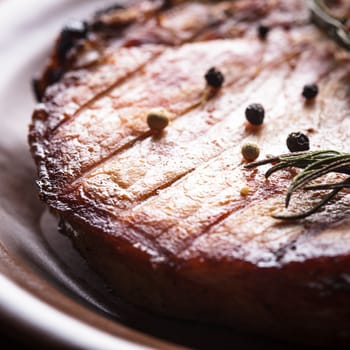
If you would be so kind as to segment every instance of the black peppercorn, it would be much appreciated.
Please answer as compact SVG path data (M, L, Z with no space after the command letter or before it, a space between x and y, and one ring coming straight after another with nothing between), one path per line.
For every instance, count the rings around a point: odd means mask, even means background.
M265 114L265 111L262 105L257 103L253 103L255 104L251 104L246 108L245 113L246 118L248 121L250 123L254 125L261 125L263 122Z
M300 132L294 132L290 134L289 135L286 142L287 144L288 149L292 152L306 151L310 149L309 142L309 137L304 134Z
M315 84L308 84L303 87L303 89L302 96L307 99L312 99L316 97L318 93L318 86Z
M260 24L257 29L258 35L259 38L263 40L264 39L266 39L268 32L269 34L270 28L268 26L261 24Z
M205 77L207 84L215 88L220 88L224 82L224 77L222 73L214 67L213 67L209 69L205 75Z

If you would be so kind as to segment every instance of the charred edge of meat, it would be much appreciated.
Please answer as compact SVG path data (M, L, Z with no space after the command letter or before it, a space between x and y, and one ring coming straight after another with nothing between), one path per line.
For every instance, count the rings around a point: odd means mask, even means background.
M47 87L57 82L61 79L65 72L71 69L71 65L74 60L74 54L70 55L80 42L81 43L85 40L89 40L89 34L94 32L99 36L110 35L115 37L121 34L120 30L135 22L139 16L139 13L134 6L126 7L119 4L115 4L95 13L89 22L76 20L70 22L65 25L56 41L52 57L40 77L34 77L32 81L32 88L37 101L41 102ZM164 6L168 7L174 5L178 1L164 0L159 9L160 11Z
M38 102L41 102L47 87L59 81L67 70L69 70L71 61L68 57L70 52L83 40L88 40L89 24L85 21L71 21L64 26L58 38L57 38L52 57L42 74L38 77L34 77L32 80L32 88L35 96Z
M110 5L104 8L100 9L95 12L94 17L97 18L103 15L118 10L122 10L126 7L118 3L115 4L111 5Z
M41 81L36 75L35 77L33 77L31 82L32 88L32 90L34 94L34 96L37 102L41 102L42 98L43 92Z
M103 31L112 33L116 30L123 28L136 21L140 16L140 10L137 6L137 4L131 4L128 8L118 4L116 4L96 12L91 25L91 29L97 32ZM178 1L164 0L153 0L154 4L154 8L149 12L159 11L163 10L179 2ZM143 14L147 14L147 10Z
M111 29L117 29L128 25L133 22L139 17L139 13L132 4L128 7L125 6L119 3L116 3L95 12L94 16L89 28L94 31L107 31ZM159 11L165 10L170 8L181 3L185 2L187 0L159 0L160 4L158 7ZM218 2L223 0L211 0L208 2Z
M68 52L75 46L78 41L87 37L88 31L88 26L87 22L83 21L71 21L65 25L60 34L56 44L56 56L60 64L64 66Z
M59 81L63 75L64 71L63 67L60 66L52 62L42 74L41 77L36 76L32 80L32 90L36 99L37 102L41 102L43 98L46 88L51 85Z
M72 62L74 62L74 54L73 50L81 43L85 40L89 40L89 33L95 32L97 36L111 36L115 37L121 34L121 31L136 21L139 17L139 13L134 6L126 7L119 4L114 4L95 13L90 21L83 21L75 20L68 23L64 26L56 42L51 59L40 77L34 77L32 81L32 88L37 101L41 102L47 87L57 82L61 79L65 72L71 69ZM163 0L157 10L160 11L171 8L187 0ZM222 0L209 0L209 2L219 2Z
M51 85L55 83L60 80L64 73L64 72L63 68L58 66L58 67L52 69L48 71L46 75L45 76L46 80L48 83L48 85Z

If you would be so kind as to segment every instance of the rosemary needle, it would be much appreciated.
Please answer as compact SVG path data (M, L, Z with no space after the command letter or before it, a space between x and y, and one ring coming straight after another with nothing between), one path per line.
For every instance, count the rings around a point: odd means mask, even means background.
M303 188L304 190L313 191L327 190L341 188L350 188L350 183L344 181L344 182L337 183L331 184L324 184L309 186L307 186Z
M333 39L336 43L344 48L349 51L350 49L350 36L346 29L341 20L333 16L327 11L327 7L324 0L309 0L309 9L310 7L313 22L321 29L327 33L329 37Z
M274 164L265 174L266 179L277 171L289 168L298 168L302 169L293 179L287 191L285 201L285 207L288 208L292 196L296 191L300 189L308 191L322 191L326 190L330 191L323 197L310 209L298 214L292 215L273 215L275 219L294 220L304 218L318 211L321 207L327 203L340 191L345 188L350 188L350 177L342 182L313 185L310 183L330 173L338 173L350 175L350 154L331 150L323 150L321 151L304 152L285 154L275 157L268 158L261 161L250 163L244 166L247 169L269 164Z
M287 220L296 220L305 218L313 214L318 211L321 207L331 200L342 188L337 188L339 189L335 189L328 194L315 205L310 209L306 211L299 214L279 215L272 215L272 217L276 219Z

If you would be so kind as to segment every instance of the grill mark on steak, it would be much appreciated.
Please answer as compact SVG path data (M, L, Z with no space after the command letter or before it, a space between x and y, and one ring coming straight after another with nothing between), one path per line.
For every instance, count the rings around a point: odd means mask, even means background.
M255 202L250 202L244 207L237 211L231 211L223 219L216 222L212 225L204 232L190 240L178 250L174 260L186 261L194 251L199 251L205 248L207 243L216 247L216 238L224 244L226 248L222 245L216 249L213 249L213 253L208 259L215 259L227 255L227 259L239 259L256 264L261 267L275 266L279 266L279 262L276 258L276 252L284 246L288 244L301 234L300 229L296 224L281 224L277 222L270 217L273 209L283 205L283 196L281 193L273 195L269 197L260 195ZM274 248L269 248L269 243L271 246L271 240L263 236L267 233L272 236L271 231L278 226L279 239L283 242L278 242L274 244ZM232 230L226 232L225 229L233 220L236 224ZM253 227L248 227L253 217L256 223ZM274 241L278 241L278 237L274 237ZM253 216L255 213L259 217ZM231 250L231 255L227 253Z
M220 124L220 123L225 121L226 117L233 111L229 108L224 111L220 111L220 113L223 117L212 118L211 122L204 120L205 127L202 126L203 132L198 126L201 121L202 117L196 119L196 114L199 113L203 114L204 103L202 99L197 103L196 103L177 116L172 125L172 129L179 128L179 131L176 137L184 141L192 141L196 139L200 136L203 136L211 130L211 126ZM114 162L114 157L119 155L120 151L118 148L117 150L108 155L106 158L102 158L98 164L95 164L77 179L73 181L73 183L86 176L87 175L92 174L95 168L99 169L101 164ZM256 79L255 67L251 72L247 72L247 76L238 79L225 85L225 90L232 86L237 90L243 87L247 81ZM161 153L163 153L162 148L163 146L167 147L166 144L162 145L162 137L153 137L151 143L147 141L148 144L140 147L152 147L152 144L157 144L157 150ZM183 136L187 124L192 123L196 123L196 128L195 132L190 129L186 131L190 134ZM252 91L250 90L244 92L242 96L240 96L240 102L237 108L243 105L243 100L248 97ZM143 140L151 135L147 133L139 139ZM186 117L186 121L177 123L178 119ZM281 63L279 62L269 64L272 67ZM206 108L215 111L215 106ZM194 120L188 119L192 116ZM181 126L175 126L176 123ZM134 146L138 139L135 140ZM261 66L258 70L262 70ZM174 135L171 139L175 139ZM213 101L216 99L213 96ZM168 135L164 138L167 139ZM259 84L262 84L261 80ZM216 102L212 102L213 105Z
M94 70L89 69L77 71L68 74L62 83L53 86L48 88L44 100L44 104L39 104L33 115L33 121L30 127L29 139L33 149L39 144L43 154L49 155L50 151L47 141L51 136L51 132L62 119L66 119L77 111L80 105L84 104L96 94L105 89L105 85L111 84L110 75L113 81L118 80L126 74L139 66L143 61L148 60L160 49L151 46L138 49L117 49L115 53L109 57L109 61ZM118 56L117 64L114 64L114 58ZM108 77L106 75L105 69L109 70ZM111 63L114 67L111 74ZM41 165L45 166L44 160Z
M187 122L183 123L176 127L174 122L169 133L176 128L179 128L179 132L169 138L167 134L166 139L169 139L162 144L162 139L159 140L149 139L144 142L137 144L136 147L140 149L140 152L150 153L150 154L157 150L157 154L165 158L169 162L176 161L177 158L181 159L181 163L184 159L184 157L188 158L187 154L181 154L187 149L188 150L192 148L191 143L187 144L186 149L177 148L176 145L171 145L174 139L175 140L180 143L195 142L193 149L200 149L202 141L205 144L212 140L213 144L217 149L214 153L211 151L209 158L200 157L196 160L194 160L184 168L184 175L186 175L188 171L192 171L197 165L202 163L206 159L206 161L223 152L238 136L231 135L231 129L235 129L241 122L239 118L234 118L226 121L227 114L233 113L229 107L226 115L220 107L220 115L223 116L222 124L219 117L217 126L220 127L222 134L221 141L216 140L217 131L215 134L213 127L205 130L204 134L201 133L198 124L203 119L201 115L198 115L199 119L189 123L197 125L196 133L188 135L184 132ZM120 169L126 168L130 158L137 159L143 156L142 155L133 153L135 149L135 145L131 150L131 154L117 155L115 159L109 159L109 166L108 164L103 167L97 167L97 170L89 177L99 177L100 172L113 174L113 182L119 185L124 191L128 187L116 179L119 175L115 167L119 165ZM181 174L174 175L174 179L167 180L163 177L161 181L162 184L149 189L146 184L141 183L136 186L129 195L123 191L123 196L126 196L125 202L135 203L136 199L138 202L157 194L157 191L165 188L164 183L174 183L182 177ZM249 95L253 89L248 89L239 100L241 101L237 108L243 110L244 107L243 102ZM120 204L113 203L114 208L125 208L125 204ZM162 166L154 165L154 170L160 173ZM255 84L261 85L266 78L264 77L260 77L260 81ZM178 164L176 165L169 165L170 167L180 169L182 165ZM186 120L190 120L188 114ZM166 144L170 143L170 149ZM225 145L225 147L221 150L219 149ZM123 159L125 160L126 164L123 164ZM105 186L113 187L111 184ZM197 117L196 112L192 113ZM228 130L224 130L227 128L231 128ZM119 156L123 156L122 160ZM129 172L127 177L130 177ZM90 191L86 190L87 194ZM146 191L144 193L143 187ZM227 144L223 141L227 141Z
M122 190L123 194L127 199L123 202L129 202L134 204L135 206L135 201L139 202L142 199L143 200L157 194L159 189L165 188L167 186L162 185L146 191L145 194L142 190L142 187L146 187L147 190L147 185L145 186L141 184L140 184L138 188L140 189L136 189L132 192L140 194L136 197L129 197L128 194L123 191ZM161 150L162 145L160 144L156 144L156 148L154 150L150 149L149 150L150 154L156 150L160 150L160 153L163 153L169 157L170 151L172 155L172 150L171 150L165 146L167 148L163 151ZM183 176L180 175L182 174L178 175L175 175L175 178L168 181L165 179L162 180L162 183L174 183ZM125 203L123 204L124 203L118 201L117 203L113 203L115 208L125 209ZM125 155L126 160L131 158L133 159L137 159L141 157L138 155L129 154L131 155ZM178 135L174 135L173 138L174 140L180 138L179 141L186 142L186 137L184 140L181 134ZM185 175L188 171L192 171L195 165L195 163L194 163L189 166L189 170L185 170ZM228 142L231 137L231 132L226 132L224 128L224 127L220 128L225 131L228 136L227 140ZM151 145L157 143L155 140L147 140L148 144ZM118 163L120 163L120 159L119 161L117 157L113 162ZM140 145L143 149L148 146L142 145ZM200 130L198 124L196 130ZM124 189L125 189L124 185L119 185ZM196 146L200 148L197 141ZM174 154L178 153L177 152L175 148ZM262 77L261 79L262 81L266 78ZM227 121L226 125L230 125L229 121L228 123ZM211 132L215 137L215 132ZM189 149L191 148L191 145L188 145ZM113 173L115 174L115 169L113 169ZM243 96L241 100L244 100L244 96ZM174 126L173 124L172 129L174 129L175 125ZM224 144L224 141L222 141L221 144ZM248 94L249 94L249 89L247 90ZM123 168L123 164L121 164L122 169ZM87 197L89 191L85 191L87 192ZM135 145L132 150L135 149ZM244 106L241 105L242 109ZM205 134L202 138L204 137L205 139ZM97 171L97 175L98 177L98 173ZM182 130L181 127L180 130ZM215 139L212 140L215 141ZM127 166L127 164L124 165Z
M95 103L105 97L118 86L123 84L129 79L135 76L141 72L147 64L156 59L160 54L161 56L162 50L151 57L149 60L142 64L133 71L128 73L121 77L112 84L105 89L95 95L89 100L83 104L68 118L62 119L51 131L50 138L54 137L58 128L59 128L64 124L68 124L74 122L74 119Z
M161 135L154 135L153 132L150 130L140 136L136 137L110 153L105 157L101 158L100 160L89 167L87 167L81 175L76 179L69 183L65 189L64 193L68 193L75 190L77 186L81 185L84 181L86 177L89 177L94 174L95 171L103 166L106 162L111 161L114 157L127 150L132 148L136 143L144 140L151 137L156 142L157 138L161 137ZM154 192L159 189L166 188L168 183L170 185L182 177L187 173L191 172L194 169L191 169L184 173L180 175L175 179L163 184L158 188L153 191ZM183 114L178 116L178 118L185 115L198 106L198 104L189 107ZM145 195L144 199L148 198ZM123 187L122 185L119 186Z
M72 113L68 112L68 115L67 113L63 114L64 116L62 121L58 123L61 126L65 124L65 123L71 119L68 116L72 114ZM38 129L47 130L45 135L49 135L50 128L47 129L47 124L46 127L43 125L43 127L39 127L39 126L31 128L33 129L40 130ZM57 111L51 111L53 112L48 111L49 112L47 113L51 115L50 122L51 123L55 120L55 116L54 118L53 115L57 115ZM59 188L60 185L60 181L58 180L57 179L56 183ZM43 178L42 184L45 186L46 181ZM227 3L229 4L225 4L230 7L233 4ZM254 16L256 17L259 13L258 11ZM41 122L39 117L39 122L38 120L35 122L41 123ZM55 127L55 123L53 128L58 129L58 127ZM200 31L196 33L196 35L200 34ZM61 171L57 170L57 174L61 173L59 172ZM68 169L67 176L70 172ZM83 112L82 108L79 112ZM62 116L58 116L59 120ZM57 155L53 156L57 158ZM244 19L244 16L241 18ZM32 139L34 138L36 137L32 137ZM202 29L205 30L205 29L206 28ZM132 31L132 29L129 30ZM41 124L46 124L44 123L43 123ZM241 10L240 8L239 11ZM243 11L244 13L244 8ZM189 41L191 40L190 38ZM74 115L74 110L73 112Z
M282 210L284 203L284 198L283 185L279 180L278 185L279 191L272 187L272 191L267 188L267 197L260 193L241 210L233 211L221 221L217 222L202 234L189 241L181 250L172 255L176 261L189 260L204 253L212 259L218 259L222 256L229 256L233 259L244 259L262 267L283 266L294 261L303 261L322 255L334 256L348 253L348 248L341 244L342 240L338 240L338 245L333 241L332 236L337 231L339 236L342 230L344 235L349 236L346 229L348 222L350 195L346 194L338 197L335 204L328 206L314 216L300 222L293 222L289 223L279 222L269 216L276 210ZM306 202L305 195L297 194L295 200L295 211L312 204L318 198L311 198ZM221 244L214 249L209 247L215 246L216 241ZM308 247L318 247L316 252ZM328 237L326 242L322 237ZM227 254L232 249L232 255ZM228 230L230 226L234 230ZM202 252L205 247L206 253ZM317 243L318 241L327 243Z
M301 74L304 74L302 71ZM233 161L234 164L236 161ZM238 150L237 153L239 153ZM282 79L282 81L283 81L283 80ZM282 127L283 127L283 126L282 125ZM274 131L273 130L273 132L274 132ZM91 203L90 202L90 204L91 204Z
M65 123L73 119L77 114L81 113L84 108L85 104L87 108L94 101L98 100L99 96L102 97L114 88L112 87L118 85L119 81L117 81L110 85L105 91L105 93L102 91L98 93L94 96L82 106L69 117L71 118L65 118L57 125L52 129L54 130ZM204 31L208 23L203 20L202 25L198 31L194 33L190 36L181 41L177 44L172 44L174 47L182 45L188 42L193 42L196 36L200 35L203 29ZM134 71L120 78L120 83L126 80L134 74L132 73L137 73L142 67L148 63L146 61L142 66L138 68ZM122 42L116 44L121 48L124 46L128 47L130 44L127 42L133 39L128 38L126 33L126 38L124 38ZM161 46L166 44L160 40L154 42L160 49L165 49ZM142 33L148 32L144 28L144 23L142 23ZM107 50L106 58L112 53L108 52L113 50ZM143 46L149 40L145 40L146 41L138 44ZM136 29L132 27L130 30L132 34ZM149 62L153 59L158 56L156 53L155 57L152 57ZM211 10L206 9L209 14ZM183 5L190 6L191 4ZM159 52L160 55L163 52ZM45 99L48 100L47 96ZM117 70L121 70L120 68ZM186 13L186 6L185 10ZM166 14L163 15L166 16ZM152 31L152 29L149 30Z
M131 220L138 228L138 223L147 230L147 226L152 227L151 232L153 238L165 245L170 245L172 255L177 255L178 251L174 242L178 228L177 222L181 222L180 230L184 231L184 233L179 233L180 237L179 242L186 245L186 235L193 238L195 226L199 220L207 225L213 218L209 217L200 217L196 218L197 213L192 216L188 216L186 212L186 205L188 193L180 187L176 189L168 189L169 195L166 195L163 200L158 199L163 195L164 191L159 193L159 196L152 201L160 202L154 207L149 200L133 208ZM232 192L233 198L226 198L226 206L236 209L234 206L235 201L234 197L239 195L239 181L241 172L239 168L233 169L237 175L229 172L232 179L232 184L229 182L223 184L224 192L228 193ZM213 197L218 201L225 200L220 193L216 198L214 192L208 197L202 197L201 202L202 208L200 212L204 215L211 212L213 205L205 205L206 201ZM221 165L217 171L212 172L216 174L209 183L204 183L204 189L209 188L213 191L225 167ZM239 148L236 151L230 150L226 152L230 157L230 152L236 156L230 161L231 165L239 163ZM189 179L190 183L188 189L193 188L197 192L201 188L201 184ZM180 198L180 205L178 208L173 202L173 196ZM169 214L175 218L168 217L164 214L167 205L170 205ZM251 200L255 200L254 196L243 199L243 203L247 203ZM198 181L203 181L203 175L197 175ZM197 234L201 235L203 231L199 225L198 231ZM195 174L199 169L191 173L192 180ZM277 133L276 123L272 133ZM226 209L219 209L219 216ZM284 134L278 138L283 142ZM266 129L263 135L269 136ZM160 215L158 222L157 218L158 210ZM281 130L285 127L281 124ZM264 187L263 191L269 191ZM245 185L243 180L241 186ZM254 185L251 190L254 192ZM259 184L259 179L255 181ZM142 209L147 210L143 213ZM185 213L184 217L181 213ZM214 215L214 222L216 218Z
M232 11L237 17L241 11L242 15L239 21L245 23L246 31L249 26L244 21L248 19L253 20L258 18L268 12L268 8L276 7L277 9L277 4L270 4L262 6L263 10L259 11L259 6L255 6L252 13L252 8L251 4L247 4L243 6L239 3L224 2L223 4L210 4L210 1L205 4L207 8L209 5L208 13L208 17L211 13L211 17L214 9L218 12L214 17L222 18L222 13L226 13L226 17L232 14ZM201 28L205 31L208 24L208 21L203 21ZM125 33L118 33L118 40L123 40L123 34L125 37ZM195 32L194 37L189 37L187 41L192 41L196 35L200 35L200 31L196 33ZM301 17L305 19L306 15L301 15L307 11L299 9ZM131 32L135 31L137 34L137 30L132 26L126 30ZM183 4L184 9L184 13L188 12L185 6L191 6L190 2L189 4ZM220 37L224 37L228 33L222 32ZM197 6L205 6L199 2L198 1ZM166 18L166 13L162 15ZM172 16L168 14L168 15L172 20ZM195 24L199 20L196 18ZM250 14L248 18L246 14ZM46 97L46 101L50 100ZM170 9L168 12L172 12ZM180 12L180 18L182 13ZM226 31L229 29L226 27ZM143 32L146 32L143 28ZM183 44L185 41L179 44ZM122 46L122 43L118 44Z
M103 138L109 140L106 137L106 133L112 135L114 139L113 145L107 147L118 148L118 138L127 137L130 132L136 136L130 135L133 137L140 135L148 130L147 124L145 122L145 115L152 106L156 107L159 106L159 100L155 97L153 102L144 101L141 99L139 103L140 107L134 106L134 110L138 113L137 107L141 114L138 117L132 109L129 113L126 109L126 112L130 114L130 116L123 116L124 122L126 122L124 126L123 125L118 129L118 124L113 127L109 124L108 129L100 127L102 126L98 124L97 116L94 121L94 124L90 125L91 114L95 111L80 114L73 125L73 128L79 128L81 131L81 124L80 120L86 119L87 123L84 130L92 129L94 134L95 130L103 130L103 134L100 140L101 143L105 142ZM165 85L166 88L173 89L173 85L180 83L183 85L183 89L188 89L189 84L195 79L200 76L200 78L195 87L188 91L192 95L186 96L189 93L176 87L175 92L170 91L162 103L165 107L169 107L170 111L180 115L189 108L201 102L202 98L203 89L205 85L204 80L202 77L203 72L207 69L205 64L201 70L201 68L197 69L196 75L187 77L185 75L179 82L176 77L169 85ZM117 101L126 101L126 104L130 103L127 99L134 98L135 94L129 92L134 90L138 91L139 87L139 81L137 78L135 82L131 81L118 93L122 94L121 98L116 97ZM119 118L116 113L126 113L121 110L117 111L109 118L104 111L105 107L99 119L101 123L105 123L110 120L114 123L119 123ZM51 141L54 145L56 139L61 140L66 129L68 134L72 132L69 130L70 124L65 128L60 127L59 131ZM55 157L57 166L59 166L60 158L60 153L57 153ZM150 86L156 95L158 87L158 85ZM80 167L79 163L73 163L71 158L71 165ZM107 102L115 104L112 99L110 100L104 100L108 106ZM92 160L96 161L96 158L91 158L94 155L90 155L90 164L92 163ZM166 79L171 78L168 71L165 75ZM111 107L109 113L113 113L114 108ZM217 55L213 55L211 60L216 59ZM73 132L80 137L78 130ZM137 85L129 89L130 84ZM134 123L128 125L127 119L130 119L130 123ZM186 71L180 72L182 74L188 74ZM174 68L174 72L176 75L176 65ZM119 134L113 132L117 129ZM119 136L121 132L125 133ZM108 156L109 152L108 150L106 155ZM89 142L93 141L92 137ZM156 62L154 65L156 69ZM125 131L122 130L123 126ZM143 91L142 94L146 94ZM99 154L98 157L102 157ZM183 100L185 98L188 100ZM60 152L62 151L58 148ZM62 161L64 161L64 157Z
M99 166L105 161L107 161L116 154L119 154L120 150L118 146L115 150L110 153L107 153L107 157L102 157L101 160L94 164L92 164L92 168L88 167L85 169L83 174L78 177L78 183L80 177L82 177L87 173L88 173L95 168ZM233 86L238 84L242 80L243 82L248 80L256 75L256 71L262 71L263 67L256 68L253 66L250 70L251 73L247 72L247 75L243 79L239 77L236 81L230 82L227 83L225 89L227 90L229 86ZM274 61L266 63L266 67L268 66L273 67L293 58L293 56L298 55L300 51L295 48L295 52L293 54L293 49L291 49L292 53L288 53L283 59L277 58L275 62ZM176 119L186 115L187 117L188 110L186 110L179 114ZM199 102L188 108L191 109L195 108ZM126 143L132 145L134 141L131 141ZM141 139L145 138L141 134ZM139 138L135 137L135 141ZM240 87L237 85L236 89ZM125 149L124 145L122 148ZM77 181L76 179L72 182Z
M283 203L280 191L276 186L269 186L272 187L263 193L259 193L251 198L252 200L246 203L240 203L239 205L233 206L216 217L214 221L209 220L208 224L203 227L201 232L193 237L189 238L185 237L185 240L181 246L177 248L176 252L164 245L164 243L168 237L162 240L162 234L157 237L157 244L160 238L160 244L158 244L158 248L172 260L176 262L175 264L181 260L183 256L186 256L186 252L191 250L191 249L202 237L206 237L213 233L215 234L215 229L220 227L225 220L233 217L237 218L241 215L246 213L251 208L262 204L266 200L270 198L271 194L278 194L278 202L282 205ZM249 234L249 239L241 234L235 242L239 248L245 245L248 240L253 241L263 236L266 230L255 235ZM251 261L245 257L240 250L236 248L237 256L247 261ZM239 230L235 230L230 232L232 236L236 236L235 233ZM269 207L267 210L269 216L273 211ZM270 248L269 252L274 255L276 255L274 250ZM284 229L283 238L286 239L286 233ZM277 265L279 261L277 260L272 264ZM258 255L264 255L260 251ZM296 235L299 236L300 232L297 232ZM252 261L255 263L260 264L256 261ZM275 221L274 225L278 225ZM295 239L292 237L291 241ZM250 220L248 216L247 220ZM264 265L266 266L266 260ZM266 259L266 254L264 258Z

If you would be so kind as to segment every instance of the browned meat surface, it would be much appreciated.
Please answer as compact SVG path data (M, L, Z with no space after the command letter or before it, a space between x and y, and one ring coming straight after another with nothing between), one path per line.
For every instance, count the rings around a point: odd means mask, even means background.
M332 42L310 23L305 0L238 0L234 1L140 1L127 8L117 8L97 14L87 25L87 33L81 33L69 41L64 31L57 41L52 57L36 85L38 95L42 100L34 112L29 138L32 153L38 166L40 194L43 199L64 221L64 226L77 248L118 293L134 303L165 315L216 322L245 330L312 344L331 345L350 344L350 195L343 192L320 212L306 219L288 223L274 220L270 214L283 206L285 189L294 173L286 171L265 180L264 169L244 170L240 150L243 140L253 140L261 146L261 155L286 153L285 139L291 131L302 131L310 137L312 149L331 149L349 151L350 121L350 56ZM170 113L171 123L160 136L151 133L146 122L148 112L155 108L164 108ZM266 111L265 123L259 128L249 127L243 112L249 103L262 102ZM224 74L225 82L215 94L206 84L204 75L213 65ZM317 81L319 94L314 102L306 104L301 95L303 85ZM266 39L258 38L257 27L263 23L271 28ZM295 199L299 208L308 207L312 200ZM249 195L241 195L241 189L247 186Z

